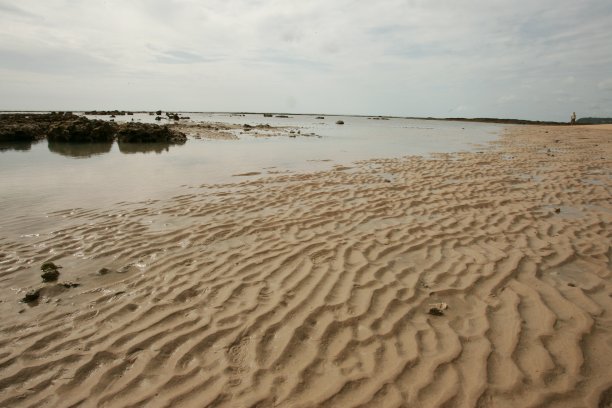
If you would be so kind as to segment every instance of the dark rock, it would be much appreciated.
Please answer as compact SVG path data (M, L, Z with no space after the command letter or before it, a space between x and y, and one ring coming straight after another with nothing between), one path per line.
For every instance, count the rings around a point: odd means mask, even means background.
M187 139L184 133L171 129L167 126L159 126L151 124L137 123L127 123L120 126L116 134L118 142L123 143L141 143L164 142L179 144L185 143Z
M277 118L289 118L289 116L285 115L276 115Z
M87 111L83 113L86 115L88 115L92 116L97 115L101 115L105 116L109 115L112 117L118 116L122 116L126 115L126 112L124 111L112 110L108 111L108 110L99 111L93 110L95 111Z
M324 119L326 118L322 116L318 116L318 117L315 118L317 119Z
M57 284L62 287L67 289L79 287L80 285L79 283L73 282L65 282Z
M274 115L265 113L262 115L265 117L271 117Z
M57 280L60 274L58 270L61 267L57 265L50 261L42 263L41 270L43 272L41 275L43 282L52 282Z
M0 142L32 142L44 139L46 137L48 128L53 124L65 120L64 115L60 114L0 114Z
M156 110L156 115L160 116L162 113L161 109L160 111L159 109L157 112Z
M99 275L103 276L113 272L114 271L108 268L104 267L97 271L98 275Z
M41 266L41 271L57 270L58 269L62 267L60 266L59 266L50 261L45 261Z
M557 213L557 214L561 212L561 209L559 208L555 208L555 213Z
M439 308L435 307L433 307L429 309L428 314L436 316L443 316L444 314L443 310Z
M336 124L341 125L345 124L344 123L344 121L343 120L340 120L336 121Z
M157 121L161 121L162 119L162 117L160 116L158 116L154 119Z
M63 150L57 147L59 143L74 143L105 144L102 150L107 150L115 139L124 143L149 143L153 142L176 143L184 143L187 139L185 135L178 131L152 124L135 123L135 122L119 124L112 122L100 120L91 120L85 117L81 117L70 114L57 115L45 114L12 114L8 115L0 115L0 143L11 142L28 143L48 137L50 151ZM161 120L161 117L156 117L156 120ZM122 110L119 114L126 114Z
M32 290L26 293L26 295L20 300L24 303L31 303L37 301L40 297L40 291L41 290L37 289L36 290Z
M58 280L60 274L58 270L56 269L52 269L54 270L48 270L44 271L41 275L43 282L53 282Z
M56 142L84 143L103 142L108 142L113 140L115 131L115 125L106 121L96 120L90 120L84 117L77 117L76 119L61 122L53 125L49 128L47 137L49 141Z

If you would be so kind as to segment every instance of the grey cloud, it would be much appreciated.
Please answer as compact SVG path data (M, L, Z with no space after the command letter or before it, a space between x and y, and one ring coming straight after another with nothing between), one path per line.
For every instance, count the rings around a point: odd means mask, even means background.
M11 15L29 19L37 19L35 20L41 19L39 15L29 12L13 4L9 4L4 2L0 2L0 14L9 14Z
M40 50L33 52L14 50L0 49L0 68L7 70L12 70L26 72L53 74L103 74L108 72L112 68L112 64L92 56L79 52L64 50Z
M207 57L195 52L186 51L182 50L170 50L160 54L155 57L156 62L172 64L190 64L204 62L211 62L220 60L220 57L215 58L211 57Z
M378 2L343 0L314 0L307 2L271 0L149 0L90 2L82 0L31 0L24 2L0 1L0 68L6 80L2 85L5 94L20 95L27 89L34 102L56 108L50 94L70 101L73 108L84 102L79 80L92 76L119 77L132 84L132 110L150 104L152 83L161 96L173 92L179 109L202 110L200 94L205 90L211 104L221 100L225 109L258 110L260 105L270 110L287 108L282 95L287 87L301 99L294 109L320 111L321 104L332 111L370 114L372 109L381 114L437 116L447 114L449 109L479 116L500 115L538 119L566 119L567 111L588 111L590 105L610 108L612 53L612 3L608 0L512 0L459 2L448 0L382 0ZM97 93L108 95L108 82L89 81L90 99ZM53 83L57 75L73 76L74 82ZM31 84L46 81L39 97ZM241 89L259 97L247 99ZM270 89L270 82L283 89Z
M599 82L598 85L597 85L600 90L611 91L612 91L612 78Z

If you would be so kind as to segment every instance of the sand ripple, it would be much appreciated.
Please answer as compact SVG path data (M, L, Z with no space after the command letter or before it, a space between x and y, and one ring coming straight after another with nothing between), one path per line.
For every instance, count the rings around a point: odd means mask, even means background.
M612 229L611 176L612 138L609 129L514 127L501 141L478 152L362 162L352 167L305 175L288 175L203 187L195 193L163 201L120 205L111 209L74 209L49 215L63 226L51 232L16 239L0 238L0 277L2 321L0 332L0 407L34 407L204 407L328 406L333 407L558 407L609 406L612 401ZM49 259L63 266L61 279L82 283L79 288L44 287L41 303L32 307L17 303L27 289L41 287L38 266ZM449 305L441 317L427 313L440 302Z

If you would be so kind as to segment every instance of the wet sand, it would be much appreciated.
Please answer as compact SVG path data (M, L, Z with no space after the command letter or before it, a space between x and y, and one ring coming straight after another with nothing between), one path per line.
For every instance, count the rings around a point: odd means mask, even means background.
M362 162L316 173L281 175L208 186L169 200L132 203L101 209L60 211L50 215L49 225L62 225L52 231L13 239L0 236L0 406L34 407L204 407L418 406L423 407L598 407L612 404L612 194L612 133L609 127L515 127L508 128L503 138L480 151ZM62 266L59 282L78 282L79 288L40 282L40 265L49 259ZM26 305L18 301L31 289L41 289L39 303Z

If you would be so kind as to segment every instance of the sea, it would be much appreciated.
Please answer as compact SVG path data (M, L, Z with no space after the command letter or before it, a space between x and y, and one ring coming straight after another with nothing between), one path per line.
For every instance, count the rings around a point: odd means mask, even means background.
M236 140L189 139L184 145L152 144L57 144L45 140L32 144L3 144L0 148L0 233L19 232L33 228L38 220L55 211L76 208L97 208L125 203L162 199L191 192L203 185L233 183L263 177L328 170L340 165L344 166L362 160L466 151L481 149L499 136L504 126L492 124L399 118L323 115L290 115L286 118L265 117L261 114L245 114L180 112L192 122L214 122L254 126L261 124L283 127L286 131L280 136L257 137L240 129L235 130ZM113 120L155 123L155 117L144 112L118 117ZM110 120L110 116L87 116L91 118ZM288 130L293 130L296 137L288 137ZM336 124L340 119L344 125Z

